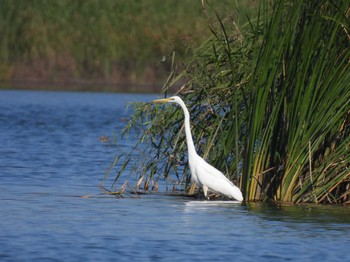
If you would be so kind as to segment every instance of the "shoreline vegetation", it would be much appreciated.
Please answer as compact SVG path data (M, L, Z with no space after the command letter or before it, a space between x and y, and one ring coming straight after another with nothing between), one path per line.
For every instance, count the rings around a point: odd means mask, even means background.
M3 0L0 9L0 88L103 91L160 92L166 97L169 93L180 94L191 114L192 131L198 153L240 187L247 202L255 201L289 203L350 204L350 9L346 1L322 0L318 1L288 0L232 1L155 0L151 1L105 0L47 1ZM159 180L166 180L167 189L188 191L190 185L182 111L175 107L158 106L148 103L133 103L134 112L121 135L136 132L140 141L130 153L117 155L106 175L106 179L113 175L112 191L121 192L116 186L126 170L138 178L137 189L156 190ZM139 156L137 160L132 156L136 150Z
M187 0L181 1L169 0L165 3L160 0L144 1L112 0L96 1L92 0L60 1L44 1L40 0L28 1L19 0L17 1L5 0L1 2L0 15L0 87L5 88L11 87L22 89L48 89L145 92L159 92L172 67L174 53L177 59L186 59L192 56L192 49L209 37L211 33L208 26L211 22L204 7L210 4L215 5L215 10L223 17L232 16L238 8L236 1L197 1ZM241 2L239 6L241 12L250 12L250 3Z
M262 0L256 9L256 13L250 15L246 24L236 23L235 19L224 19L216 15L216 23L211 25L212 36L205 40L178 69L176 62L163 89L164 97L169 92L169 88L184 78L188 81L176 92L182 97L190 111L192 132L198 153L224 173L240 187L247 202L261 201L265 202L286 203L350 204L350 72L349 68L350 54L350 6L342 1L290 1L286 0L266 1ZM183 114L178 108L154 105L150 103L134 103L134 113L124 130L123 135L131 131L138 133L139 143L131 153L117 155L106 175L106 180L113 173L112 188L117 192L121 190L117 188L123 173L127 171L140 179L136 187L148 190L158 184L158 180L165 180L169 189L189 191L190 184L185 135L183 129ZM141 156L137 159L132 158L135 151Z

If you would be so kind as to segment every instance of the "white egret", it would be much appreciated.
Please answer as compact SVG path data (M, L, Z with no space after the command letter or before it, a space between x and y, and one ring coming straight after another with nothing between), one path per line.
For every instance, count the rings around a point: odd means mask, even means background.
M169 98L154 100L153 103L175 103L181 106L183 110L185 118L184 122L185 126L186 140L188 149L188 153L189 165L191 172L191 181L197 185L203 188L204 195L209 199L208 195L208 191L212 191L226 196L227 197L235 199L239 201L243 201L243 197L241 192L239 188L237 187L228 179L217 169L209 164L202 158L196 152L191 133L190 124L190 117L189 112L185 104L181 98L177 96L174 96Z

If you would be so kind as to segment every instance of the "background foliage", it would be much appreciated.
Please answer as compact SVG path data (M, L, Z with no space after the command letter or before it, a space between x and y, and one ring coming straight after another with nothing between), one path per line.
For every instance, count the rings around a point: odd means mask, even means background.
M147 1L109 0L98 1L94 0L57 1L35 0L2 0L0 7L0 80L61 80L79 79L83 80L100 79L108 81L136 83L162 83L170 70L172 52L176 51L177 57L185 57L189 47L197 45L211 34L207 26L209 22L201 4L209 5L211 1L206 2L186 0L180 2L175 0L162 1L158 0ZM215 1L215 9L224 16L232 15L239 5L234 1ZM241 0L240 9L249 12L249 5Z

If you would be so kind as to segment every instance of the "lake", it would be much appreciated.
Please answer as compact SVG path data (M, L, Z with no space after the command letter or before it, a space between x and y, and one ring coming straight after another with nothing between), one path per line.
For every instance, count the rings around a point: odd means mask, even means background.
M244 204L201 201L182 197L157 195L143 195L139 198L119 198L103 195L98 187L116 153L127 152L137 142L132 135L122 141L119 135L125 123L121 119L131 115L125 109L128 102L153 100L157 95L31 91L11 91L1 90L0 98L0 261L285 261L350 261L350 207L335 207L310 205L277 207L264 204ZM113 137L114 132L118 133L116 146L108 146L97 139L104 135ZM88 198L82 196L93 195Z

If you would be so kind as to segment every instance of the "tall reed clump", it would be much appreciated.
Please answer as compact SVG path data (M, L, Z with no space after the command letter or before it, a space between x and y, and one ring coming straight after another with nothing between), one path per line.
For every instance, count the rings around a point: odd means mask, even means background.
M349 6L339 1L335 3L331 1L279 1L274 8L271 18L267 26L250 83L249 105L245 136L242 177L241 184L247 200L259 200L270 198L283 201L304 202L327 202L336 203L349 201L350 164L349 123L350 110L349 61L350 56L349 33Z
M240 186L247 201L268 201L330 203L350 203L350 72L349 68L350 50L349 6L341 1L284 1L267 2L263 0L256 17L251 17L247 25L238 27L234 21L219 19L218 28L213 28L213 36L194 52L193 58L179 77L171 74L165 86L184 77L190 81L179 91L191 110L192 130L198 151L211 163L223 171ZM161 108L146 104L137 104L126 131L135 126L140 133L140 142L149 142L143 148L146 157L129 169L140 176L156 180L164 176L187 186L189 173L187 169L186 147L183 129L183 116L181 110L173 107ZM123 159L129 163L131 155Z

